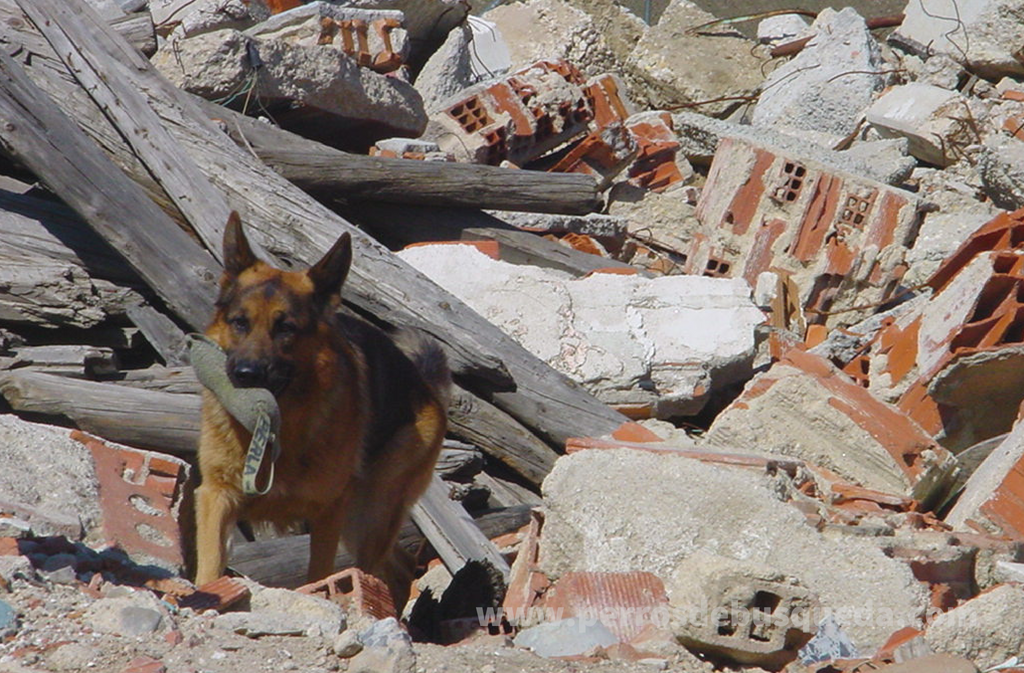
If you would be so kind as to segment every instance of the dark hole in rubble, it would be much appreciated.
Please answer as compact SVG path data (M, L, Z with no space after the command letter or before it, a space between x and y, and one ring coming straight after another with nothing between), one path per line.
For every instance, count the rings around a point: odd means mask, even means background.
M723 636L731 636L735 635L737 627L736 621L731 613L721 618L717 626L717 634Z
M1006 331L1001 341L1005 344L1012 343L1019 343L1024 342L1024 309L1018 308L1017 313L1013 321Z
M756 591L754 598L754 608L758 610L772 614L776 611L781 602L781 597L773 593L765 591Z

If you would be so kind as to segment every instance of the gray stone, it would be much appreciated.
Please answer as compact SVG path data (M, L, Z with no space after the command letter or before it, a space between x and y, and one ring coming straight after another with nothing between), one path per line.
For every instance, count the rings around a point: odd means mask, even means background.
M221 100L246 94L249 90L264 99L280 99L298 102L350 123L374 122L397 134L417 136L424 130L427 121L420 96L412 86L394 77L387 77L357 65L355 60L335 48L298 46L279 39L251 38L236 30L220 30L177 41L173 49L160 50L153 58L154 65L176 86L208 99ZM249 60L253 54L258 54L259 69Z
M217 30L228 29L244 30L255 25L260 21L269 17L268 7L259 2L247 2L243 0L199 0L189 4L173 16L180 22L168 36L168 41L172 43L187 37L192 37Z
M955 0L908 0L902 24L890 37L890 42L920 54L941 53L967 65L970 69L983 77L997 79L1002 76L1024 74L1024 64L1021 60L1021 47L1020 36L1024 28L1024 6L1017 0L974 0L970 2L959 2Z
M971 660L983 670L1002 663L1012 656L1017 656L1024 652L1024 586L1017 584L1007 584L995 588L972 599L949 611L936 616L925 633L924 639L934 652L959 655Z
M267 636L305 636L308 626L307 622L302 616L280 612L262 611L260 612L231 612L219 615L214 620L214 626L218 628L255 639Z
M601 647L606 647L618 643L618 638L600 621L578 617L542 623L523 630L514 638L515 646L531 649L537 655L545 658L582 655Z
M795 133L818 132L834 138L838 141L852 133L858 125L861 113L871 102L873 93L884 86L884 76L875 73L884 69L879 47L859 14L851 7L838 12L828 9L821 11L810 30L816 35L796 57L773 71L764 82L752 119L753 125Z
M877 167L873 161L865 160L850 152L837 152L810 141L770 129L757 128L716 119L689 112L675 112L673 116L673 121L680 144L680 150L692 163L708 165L713 157L719 141L725 137L731 137L777 148L793 155L815 161L833 169L890 184L898 184L905 179L901 171L893 172L890 166L884 163Z
M416 660L411 639L395 618L388 618L375 622L359 633L358 639L363 645L363 649L349 659L347 671L351 673L411 673L416 670Z
M332 648L336 655L344 659L353 657L364 649L363 643L359 639L358 635L351 630L346 630L336 636L332 644Z
M1009 210L1015 210L1024 206L1024 143L1014 139L999 140L994 138L985 144L979 156L979 168L985 191L995 204L1001 208Z
M469 246L422 246L402 251L401 257L476 310L553 367L575 379L606 403L650 405L655 416L664 418L698 412L714 388L745 379L755 352L755 327L764 320L763 313L751 303L749 286L741 279L718 279L693 276L668 276L652 279L614 274L596 274L580 279L568 279L553 271L492 260Z
M142 637L169 628L170 620L160 602L152 593L138 591L131 595L99 599L89 606L85 615L86 622L93 630L103 633L110 633L130 637Z
M699 551L756 564L764 564L798 580L821 601L822 610L832 610L859 649L872 652L898 628L918 625L929 597L904 563L887 557L869 540L852 538L839 541L828 539L807 524L804 514L781 500L766 477L747 470L712 465L674 456L662 456L628 450L586 450L560 458L542 486L547 510L539 566L554 580L567 571L649 571L667 580L685 559Z
M761 63L753 52L756 44L727 29L717 28L712 35L693 34L689 29L717 18L688 0L672 0L657 23L644 33L630 57L630 65L646 88L646 101L651 109L666 109L684 104L701 102L700 111L710 115L723 116L738 105L737 101L725 99L753 94L762 83ZM644 102L637 97L634 86L634 97L638 103Z
M71 439L67 429L26 422L11 414L2 414L0 418L0 510L13 514L30 525L36 534L63 534L73 539L84 536L87 542L100 544L104 541L98 502L98 486L89 449L79 442Z
M28 556L0 556L0 578L8 583L13 583L17 580L26 580L32 582L37 582L37 573Z
M766 18L759 22L757 28L757 37L759 42L773 45L797 40L811 34L806 19L798 14L784 14Z
M346 625L346 616L344 610L338 604L322 598L285 589L263 587L255 583L248 583L251 593L250 608L254 614L264 612L292 617L306 635L318 635L326 637L332 637L342 631Z

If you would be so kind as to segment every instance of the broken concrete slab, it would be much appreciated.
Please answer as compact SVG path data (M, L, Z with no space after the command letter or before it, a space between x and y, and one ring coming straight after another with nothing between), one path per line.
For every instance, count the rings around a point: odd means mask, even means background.
M326 46L303 47L283 40L252 37L228 28L177 41L174 48L161 50L153 58L154 65L177 87L211 100L223 100L252 93L266 104L276 101L287 101L304 109L305 116L318 113L324 116L324 122L318 132L330 136L341 128L365 130L366 135L362 140L368 144L378 139L396 135L418 136L427 125L421 97L412 86L394 77L387 77L360 66L357 61L337 49Z
M456 0L327 0L332 4L345 8L354 8L374 10L398 10L404 15L403 28L407 33L411 48L409 59L413 65L425 62L428 57L445 39L454 28L464 22L469 14L470 5Z
M968 530L980 527L993 533L1024 541L1024 493L1018 483L1024 473L1024 423L1017 422L1011 432L982 463L967 482L963 492L946 518L946 522L957 529Z
M792 348L770 369L749 382L742 395L717 417L708 432L708 442L722 446L749 447L799 458L823 467L866 487L897 494L907 494L921 500L941 499L955 469L955 459L899 410L884 403L823 358Z
M468 24L453 28L445 41L429 58L415 79L414 85L423 99L425 109L429 115L438 111L443 103L479 81L473 67L473 30ZM498 76L504 73L494 73Z
M764 316L749 300L749 288L741 281L678 276L649 279L615 274L597 274L573 280L546 269L512 265L491 259L467 246L430 246L406 249L400 256L499 326L542 359L573 378L609 404L645 407L655 418L694 414L703 406L713 388L745 379L755 350L754 329Z
M512 68L519 69L541 60L561 59L573 63L587 78L607 72L623 72L622 63L605 39L605 33L586 11L564 0L527 0L523 2L499 4L485 13L484 18L495 23L508 46ZM643 30L642 22L625 12L622 18L627 30L633 30L639 35Z
M729 137L720 142L697 207L697 216L703 227L689 249L683 251L686 256L685 272L728 277L743 277L753 287L759 274L769 270L786 275L798 292L798 302L811 321L832 327L847 325L866 317L871 309L891 297L906 269L904 258L907 246L914 240L919 222L919 201L914 194L834 169L772 147Z
M821 10L810 30L815 36L796 57L774 70L764 82L752 119L753 126L773 128L799 135L819 133L830 139L829 145L834 146L854 132L859 124L863 110L870 104L874 93L884 86L884 76L877 73L884 68L879 46L856 10L848 7L838 12L830 9Z
M690 649L715 658L722 657L729 661L776 670L796 659L798 652L815 634L818 625L813 621L819 605L818 599L796 578L761 564L740 561L702 552L698 552L684 560L676 569L668 588L672 615L672 630L676 638ZM716 615L709 621L708 614Z
M783 501L762 473L625 449L602 451L583 451L560 458L543 485L546 513L539 567L554 580L570 571L648 571L668 580L683 561L700 550L736 560L768 565L781 573L798 578L808 590L818 595L823 609L832 608L840 617L840 622L861 649L870 651L882 644L897 627L919 624L919 617L927 602L926 592L903 563L886 557L872 542L862 539L831 540L806 524L803 513ZM872 618L853 619L854 608L870 609Z
M29 523L37 535L63 534L74 540L80 539L92 544L102 544L103 536L98 484L92 458L87 448L70 438L66 429L26 422L11 414L1 414L0 420L0 510L13 514Z
M639 572L605 573L597 572L572 572L565 574L546 592L541 606L546 614L556 614L566 618L579 618L587 621L598 620L614 634L617 642L628 643L640 636L648 628L664 627L659 612L668 607L668 599L663 581L653 573Z
M265 587L254 582L245 582L251 592L249 615L269 616L274 621L251 624L252 628L275 623L287 627L289 633L296 632L300 635L317 635L328 638L332 638L346 628L347 620L345 611L337 604L324 598L285 589Z
M405 15L395 10L376 10L345 7L317 1L278 14L245 31L246 36L263 40L281 40L297 46L307 47L330 46L353 58L360 65L381 73L392 72L407 62L410 49L408 35L402 27Z
M890 43L917 54L926 56L932 53L942 53L963 64L978 75L995 80L1004 75L1024 75L1024 64L1020 50L1020 33L1024 23L1024 8L1015 0L981 0L969 3L959 3L954 0L910 0L905 7L903 24L889 37Z
M869 163L875 167L873 175L879 175L879 181L892 185L900 185L904 183L910 178L918 164L915 158L909 155L909 142L905 138L881 139L856 142L848 149L837 153L845 159L854 159Z
M992 138L982 146L983 148L978 157L979 168L985 192L999 208L1010 210L1024 208L1024 144L1016 139Z
M790 42L810 35L809 24L805 18L797 14L782 14L768 17L758 22L756 34L759 42L763 44L775 45Z
M245 30L270 17L272 12L264 2L247 2L243 0L201 0L191 3L170 15L159 28L163 33L173 27L167 38L170 43L181 39L223 29ZM154 20L161 15L156 13Z
M983 670L999 665L1024 651L1024 586L1017 584L1005 584L992 589L950 611L937 615L925 632L924 639L934 652L965 656Z
M744 102L738 98L752 95L762 83L761 62L756 55L757 44L726 28L714 28L712 36L695 33L690 29L717 18L688 0L672 0L656 25L650 27L638 41L629 61L635 77L644 87L643 98L637 95L638 85L630 90L638 103L646 102L651 109L667 109L696 104L695 109L710 116L724 116Z
M977 129L964 120L974 116L971 110L971 101L957 92L926 84L914 82L900 86L893 87L879 98L867 109L866 118L883 137L903 137L909 140L910 153L922 161L944 168L960 159L965 148L980 141Z

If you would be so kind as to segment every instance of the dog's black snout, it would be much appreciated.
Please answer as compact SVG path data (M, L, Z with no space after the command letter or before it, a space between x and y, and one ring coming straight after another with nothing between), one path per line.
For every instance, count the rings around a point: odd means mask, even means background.
M237 387L265 387L267 382L267 367L262 363L256 360L243 360L234 363L230 370L230 378Z

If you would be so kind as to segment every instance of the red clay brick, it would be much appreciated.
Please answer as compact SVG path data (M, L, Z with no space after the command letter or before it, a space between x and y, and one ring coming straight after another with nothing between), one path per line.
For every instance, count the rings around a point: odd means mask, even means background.
M550 584L545 574L540 571L538 566L543 519L542 513L534 509L531 513L531 521L525 528L523 540L516 558L511 567L506 593L502 607L507 611L514 612L533 607L548 588Z
M320 596L338 603L359 614L378 619L397 616L394 603L386 584L381 579L355 568L350 568L334 574L322 580L298 588L297 592Z
M183 566L183 548L177 518L188 479L188 467L186 463L148 452L124 447L114 447L77 430L71 433L72 438L85 444L91 451L99 484L100 506L103 518L103 529L108 543L117 545L129 554L142 554L174 566Z
M19 548L19 542L17 538L9 537L0 537L0 556L17 556L21 555Z
M250 591L240 580L224 576L218 579L198 587L195 592L178 600L178 606L191 608L199 612L212 609L221 612L246 599L250 596Z
M668 600L663 582L655 575L645 572L572 572L564 574L545 596L543 604L545 608L562 609L562 615L567 618L576 616L600 619L608 629L624 643L629 642L639 635L645 627L655 622L657 616L655 612L667 604Z
M662 442L664 439L649 429L637 423L629 422L624 423L611 433L612 438L620 441L629 442Z
M121 673L166 673L166 668L160 661L147 656L138 656L130 661Z

